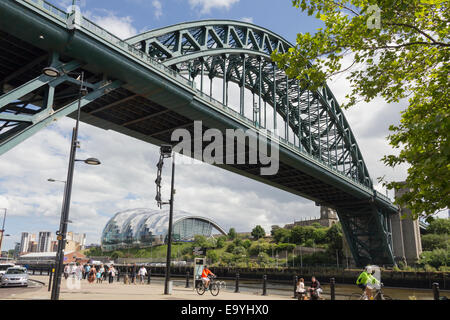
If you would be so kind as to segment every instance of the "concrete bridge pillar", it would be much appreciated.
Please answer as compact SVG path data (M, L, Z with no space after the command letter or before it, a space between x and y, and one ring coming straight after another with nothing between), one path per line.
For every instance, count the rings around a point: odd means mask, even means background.
M408 264L415 264L418 260L422 251L419 223L418 219L411 219L411 211L407 208L401 208L398 217L399 219L397 223L396 216L393 216L392 221L394 249L394 255L396 248L401 252L400 244L401 246L400 235L396 232L400 231L403 244L403 250L405 259ZM395 191L395 198L399 197L408 192L408 188L403 188Z

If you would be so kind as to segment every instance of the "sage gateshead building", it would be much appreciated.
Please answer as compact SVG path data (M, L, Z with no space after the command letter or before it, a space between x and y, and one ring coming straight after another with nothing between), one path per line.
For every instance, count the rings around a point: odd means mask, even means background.
M107 223L102 233L101 244L103 250L109 251L121 248L138 247L146 247L155 245L164 244L167 240L169 216L169 209L154 210L143 208L141 209L132 209L119 212L114 215ZM186 212L173 210L173 226L172 239L175 241L192 241L195 235L201 235L209 237L218 232L225 235L226 233L222 228L209 218L190 214Z

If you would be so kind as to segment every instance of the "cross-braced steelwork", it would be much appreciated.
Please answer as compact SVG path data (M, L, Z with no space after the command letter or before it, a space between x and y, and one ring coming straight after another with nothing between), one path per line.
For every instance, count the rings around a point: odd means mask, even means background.
M252 120L265 129L267 125L270 121L275 130L281 119L283 128L281 136L326 164L332 166L349 177L372 188L372 183L362 156L352 132L335 98L329 88L325 86L316 91L302 90L298 79L289 79L283 70L278 69L269 56L273 51L286 52L292 45L279 36L265 29L246 23L231 21L201 21L181 24L144 33L127 40L127 42L180 73L187 75L189 79L199 78L200 91L204 91L204 81L210 80L209 89L212 97L212 80L219 77L222 81L222 103L228 106L229 98L229 82L233 82L240 86L239 111L241 115L249 114L245 109L257 107L257 117L253 114ZM254 104L246 105L244 95L245 88L251 92ZM271 107L273 119L268 119L267 107Z
M84 71L88 93L81 100L81 121L109 130L113 130L158 145L171 143L171 133L179 127L194 133L194 120L202 120L202 132L212 127L224 132L229 128L248 130L264 135L271 141L279 142L279 169L276 175L259 176L260 164L216 164L223 168L312 200L318 204L336 208L356 264L393 264L390 216L398 211L388 198L375 191L363 158L349 125L332 92L326 85L318 90L303 89L298 79L290 79L271 62L270 54L274 49L284 53L292 46L289 42L268 30L251 24L234 21L201 21L181 24L147 32L124 41L98 26L75 11L67 13L42 0L2 0L0 7L0 156L56 119L73 114L77 107L77 89L80 82L70 73ZM60 76L54 79L42 73L44 67L56 68Z

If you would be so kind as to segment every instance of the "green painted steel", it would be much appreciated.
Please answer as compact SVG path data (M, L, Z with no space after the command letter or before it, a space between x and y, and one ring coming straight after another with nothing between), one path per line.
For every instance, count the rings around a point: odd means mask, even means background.
M77 102L75 98L78 81L67 72L83 70L88 74L88 94L83 99L81 120L105 129L115 130L148 142L158 144L166 142L161 135L178 127L187 127L193 120L202 120L205 126L222 130L229 128L251 129L270 140L280 142L280 163L298 172L305 172L320 185L337 190L351 200L323 200L318 193L308 193L308 190L291 187L284 177L268 179L229 165L220 166L226 169L301 196L336 209L355 260L360 266L366 263L393 264L392 243L388 220L398 210L387 197L375 191L363 158L350 127L331 90L326 86L315 91L301 90L297 79L288 79L282 70L276 69L270 59L271 50L287 51L292 44L266 29L247 23L223 20L214 20L185 23L144 33L125 41L113 35L87 19L74 13L69 14L41 0L5 0L0 2L0 30L16 37L22 46L32 45L36 55L29 64L41 62L44 54L52 58L47 64L58 67L64 75L54 80L38 74L32 79L15 85L10 74L7 82L11 87L0 98L0 155L57 119L69 115L76 109ZM253 94L253 105L246 107L241 101L241 113L228 106L228 82L239 84ZM139 98L138 104L150 103L147 108L160 108L140 117L117 119L118 114L108 111ZM268 104L277 110L273 115L288 124L283 138L264 130L267 122L265 109ZM221 103L202 91L205 77L222 79L224 90ZM153 117L169 115L175 123L170 127L147 132L138 124ZM245 116L244 107L251 108L251 120ZM194 79L200 77L200 91L195 87ZM138 105L133 105L134 113L139 111ZM256 104L259 117L253 114Z

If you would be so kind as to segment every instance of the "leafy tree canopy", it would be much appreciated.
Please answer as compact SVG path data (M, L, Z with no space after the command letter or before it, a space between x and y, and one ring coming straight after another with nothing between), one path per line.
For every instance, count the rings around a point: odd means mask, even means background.
M251 233L251 234L254 239L258 239L264 237L265 235L265 230L259 225L258 225L254 227Z
M315 34L306 33L297 35L296 45L286 53L273 52L272 58L280 67L285 69L289 77L299 79L303 88L315 89L323 85L327 79L345 71L349 72L348 79L352 87L347 96L348 102L344 107L353 106L361 100L368 102L377 97L382 97L388 103L398 102L402 99L408 98L408 105L402 113L400 125L390 125L391 134L388 138L391 145L400 152L396 155L386 155L382 160L387 166L394 167L405 163L409 166L406 184L381 180L390 189L407 188L411 191L396 199L397 204L410 208L414 218L421 216L430 217L438 211L450 206L450 146L448 142L450 127L449 63L450 2L443 0L292 0L294 6L323 21L324 27L317 30ZM344 57L350 57L352 61L343 66Z

